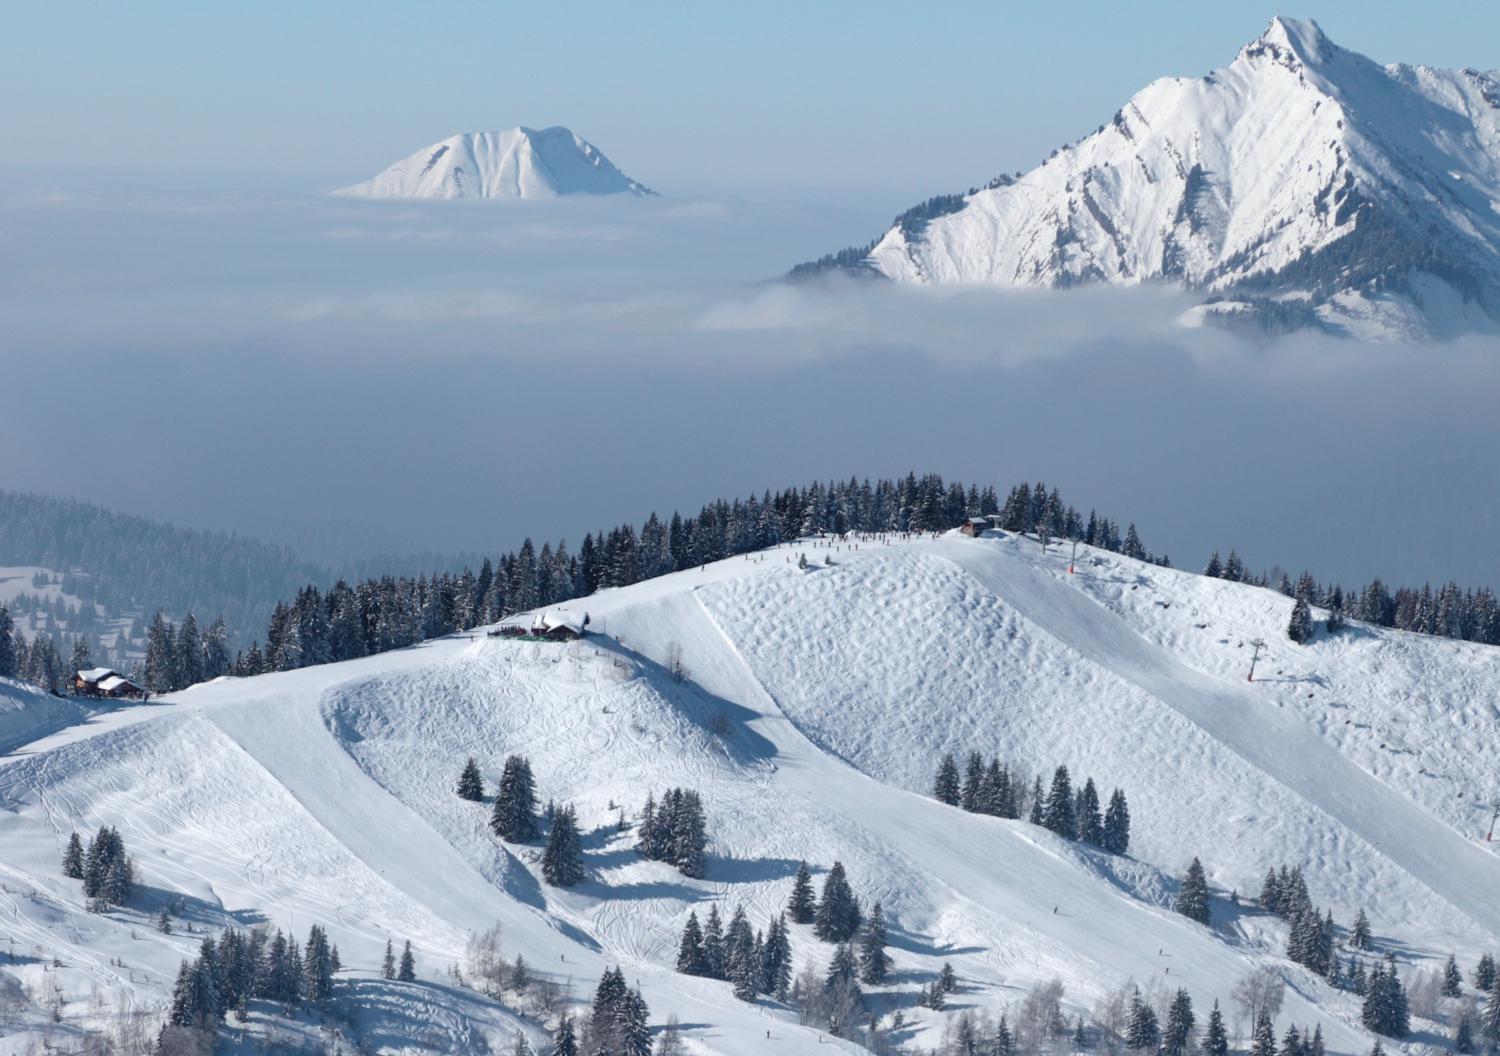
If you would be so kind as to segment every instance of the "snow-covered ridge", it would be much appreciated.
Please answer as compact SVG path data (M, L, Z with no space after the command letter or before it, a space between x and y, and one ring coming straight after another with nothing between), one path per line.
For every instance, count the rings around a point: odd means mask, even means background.
M1095 133L1062 148L1031 172L941 202L940 214L898 222L866 252L848 251L821 264L908 282L1063 287L1089 282L1171 281L1210 295L1189 321L1253 319L1275 330L1312 325L1366 337L1439 336L1470 328L1493 329L1500 307L1500 80L1479 71L1377 64L1330 41L1313 21L1278 17L1227 66L1200 78L1163 78L1145 87Z
M495 132L457 134L423 149L394 164L373 178L334 193L346 196L384 198L547 198L572 194L652 194L645 187L621 173L598 149L565 127L557 126L538 131L522 127Z
M501 921L506 952L585 996L602 970L617 963L641 985L656 1025L677 1012L697 1054L766 1052L827 1053L817 1032L778 1005L737 1002L726 984L673 974L677 936L690 911L743 903L757 928L784 906L797 863L844 863L861 899L884 903L897 979L873 1000L906 1016L896 1040L929 1048L940 1040L946 1016L910 1003L946 960L959 972L962 1006L1009 1014L1032 985L1060 977L1067 1015L1087 1014L1128 979L1188 989L1201 1013L1257 965L1272 964L1291 982L1278 1028L1320 1022L1331 1053L1367 1053L1356 999L1284 960L1285 924L1245 904L1269 865L1302 865L1314 901L1345 927L1363 906L1407 981L1455 951L1465 969L1500 940L1500 857L1483 841L1500 740L1493 718L1500 649L1356 625L1299 647L1284 637L1292 601L1275 591L1153 566L1083 546L1072 574L1067 552L1019 536L972 538L804 541L591 595L589 636L566 645L459 635L354 661L204 685L55 734L0 762L0 883L13 892L7 932L31 960L0 967L36 986L55 956L65 1024L85 1019L92 986L109 1005L158 1003L206 928L260 919L304 933L317 920L341 949L349 992L406 1009L371 1047L394 1052L435 1030L499 1052L517 1028L542 1041L541 1023L515 1019L455 984L468 936ZM1046 774L1058 763L1130 796L1132 860L1111 859L1024 823L958 812L926 795L937 759L973 749ZM453 794L463 759L475 755L490 790L508 753L530 757L542 797L578 808L589 880L567 891L540 882L540 846L501 845L486 829L487 808ZM696 881L636 856L617 816L674 785L701 790L712 828L708 877ZM93 914L59 864L69 832L115 823L144 871L142 904ZM1214 887L1212 931L1169 911L1175 877L1199 856ZM373 978L387 936L414 941L420 986ZM153 931L155 904L180 897L198 933ZM795 926L795 965L826 963L833 950ZM1244 680L1253 638L1269 641L1253 684ZM253 1029L281 1017L254 1009Z

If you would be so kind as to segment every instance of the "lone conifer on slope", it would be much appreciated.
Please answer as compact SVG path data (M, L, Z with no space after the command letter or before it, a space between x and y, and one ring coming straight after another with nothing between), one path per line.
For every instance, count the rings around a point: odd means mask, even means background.
M570 887L582 882L585 877L575 813L573 807L569 804L555 813L543 853L542 868L544 880L553 886Z
M1310 608L1306 600L1298 598L1294 605L1287 630L1287 635L1289 639L1299 644L1304 644L1313 638L1313 626Z
M529 761L518 755L512 755L507 758L497 792L490 822L492 829L504 840L515 843L526 842L537 837L535 788Z
M825 879L821 898L815 912L814 931L818 938L826 942L843 943L853 937L861 921L860 906L847 881L842 863L836 860Z
M1044 823L1045 792L1040 774L1035 779L1030 796L1031 804L1028 819L1029 823L1040 826Z
M481 802L483 798L483 785L481 775L476 760L471 756L464 767L457 785L457 793L460 798L475 802Z
M1459 997L1462 993L1462 977L1456 965L1455 955L1451 953L1443 969L1443 982L1442 993L1448 997Z
M396 977L400 981L411 982L416 980L415 963L410 941L406 940Z
M881 903L877 901L873 906L866 924L860 947L859 961L860 965L860 980L867 985L880 985L886 980L891 960L885 952L887 944L887 934Z
M1369 923L1363 907L1360 907L1351 925L1349 937L1349 944L1353 949L1366 950L1371 948L1371 933Z
M810 924L814 922L816 908L814 892L809 869L805 860L800 863L788 904L788 912L793 922L800 924Z
M1204 870L1198 858L1194 857L1181 883L1175 907L1178 913L1206 925L1210 923L1209 891Z
M934 797L939 801L952 806L958 806L961 799L958 770L952 755L948 754L943 759L938 769L934 783Z
M396 976L396 964L391 940L388 939L383 958L381 970L381 978L388 980L393 980Z

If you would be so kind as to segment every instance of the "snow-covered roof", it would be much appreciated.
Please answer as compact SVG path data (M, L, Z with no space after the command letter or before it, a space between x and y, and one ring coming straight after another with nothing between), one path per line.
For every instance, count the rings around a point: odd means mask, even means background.
M99 682L99 688L107 692L111 691L124 685L131 685L128 679L117 674L112 674Z
M541 622L545 630L549 632L558 629L566 629L581 637L589 620L588 613L569 610L553 609L543 614Z
M101 667L78 672L77 678L87 682L98 682L113 675L119 677L117 673L112 669L105 667Z

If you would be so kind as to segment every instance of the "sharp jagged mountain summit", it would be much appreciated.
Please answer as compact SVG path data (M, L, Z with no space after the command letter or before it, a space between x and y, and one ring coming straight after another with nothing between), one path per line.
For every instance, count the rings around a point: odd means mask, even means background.
M334 193L352 197L399 198L478 198L533 199L575 194L614 194L649 195L654 193L618 170L597 148L568 129L558 126L538 131L522 127L497 132L457 134L425 148L396 163L373 178Z
M1171 282L1209 294L1183 321L1250 322L1275 331L1311 327L1372 338L1440 337L1471 329L1494 330L1500 313L1500 86L1494 73L1378 63L1333 44L1313 21L1278 17L1227 66L1200 78L1163 78L1147 86L1093 134L1059 149L1030 173L998 176L985 187L931 199L904 214L875 242L793 268L794 279L837 270L916 283L984 283L1008 286L1066 287L1084 283Z

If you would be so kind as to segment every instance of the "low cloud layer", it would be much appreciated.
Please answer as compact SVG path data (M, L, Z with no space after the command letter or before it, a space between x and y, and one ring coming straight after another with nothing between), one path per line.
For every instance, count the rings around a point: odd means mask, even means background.
M1424 347L1370 346L1305 334L1273 341L1184 328L1175 321L1189 301L1169 290L923 290L848 281L796 288L772 281L791 264L875 233L888 217L820 204L596 200L541 203L385 203L284 194L42 189L20 184L0 194L0 485L75 495L188 524L234 526L285 518L350 521L438 548L513 547L524 535L555 538L728 494L825 478L927 471L1000 485L1043 477L1076 503L1136 521L1148 544L1188 566L1235 545L1253 566L1309 567L1321 577L1500 582L1490 542L1500 503L1500 342L1482 338Z

